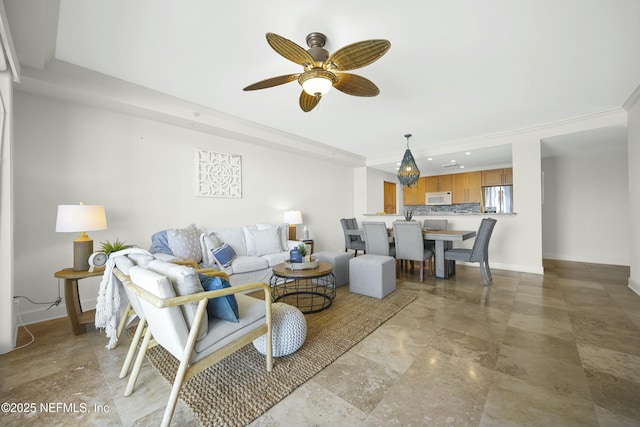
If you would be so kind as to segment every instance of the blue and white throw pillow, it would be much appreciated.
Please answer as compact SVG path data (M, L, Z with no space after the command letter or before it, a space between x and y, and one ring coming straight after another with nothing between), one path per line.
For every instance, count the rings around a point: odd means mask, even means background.
M211 251L214 258L219 265L224 268L228 267L236 256L236 252L231 246L225 243L221 247L216 248Z
M235 323L239 323L239 313L238 304L235 295L228 295L211 299L207 303L207 313L211 316ZM228 281L220 277L212 277L197 273L202 286L206 291L222 289L231 287Z

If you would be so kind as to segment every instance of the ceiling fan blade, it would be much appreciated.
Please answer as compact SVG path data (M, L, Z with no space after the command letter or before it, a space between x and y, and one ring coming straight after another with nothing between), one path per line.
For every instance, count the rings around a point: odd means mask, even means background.
M304 66L313 66L315 62L313 58L305 49L293 42L285 38L274 33L267 33L266 37L269 44L276 52L285 58L297 64Z
M344 93L355 96L368 97L377 96L380 92L378 88L374 83L367 79L358 75L346 73L336 73L337 79L333 86Z
M285 75L274 77L257 82L252 84L248 86L243 89L244 91L248 91L268 88L288 83L297 80L300 74L291 74L289 75Z
M308 112L312 110L320 102L321 96L313 96L309 94L303 90L301 94L299 99L299 103L301 108L304 112Z
M344 47L335 52L325 61L343 71L357 69L373 63L381 57L390 49L391 45L388 40L378 39L357 42Z

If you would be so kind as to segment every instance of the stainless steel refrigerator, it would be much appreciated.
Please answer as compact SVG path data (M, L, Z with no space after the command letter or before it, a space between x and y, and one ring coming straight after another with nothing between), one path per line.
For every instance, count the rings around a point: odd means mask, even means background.
M481 208L483 213L513 213L513 200L512 185L500 186L482 187L482 199Z

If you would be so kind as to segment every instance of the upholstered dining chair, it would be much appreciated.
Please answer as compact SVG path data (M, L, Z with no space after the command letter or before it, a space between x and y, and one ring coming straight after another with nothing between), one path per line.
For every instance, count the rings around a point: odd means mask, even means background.
M472 249L462 248L457 248L445 250L444 255L445 262L446 261L478 262L483 283L486 287L492 280L492 277L488 261L488 248L490 239L497 220L492 218L483 218L479 227Z
M448 224L448 219L425 219L423 225L424 229L429 230L447 230ZM424 240L425 248L430 250L435 253L435 242L432 240Z
M394 242L390 242L389 235L385 222L363 222L362 225L365 237L365 248L367 254L388 256L395 257L396 251Z
M269 286L265 283L252 283L220 289L178 296L170 280L166 275L135 265L129 269L129 276L125 275L116 268L114 273L137 297L146 320L148 330L139 351L138 358L144 357L147 349L145 345L147 334L153 337L157 343L180 362L165 410L161 426L166 426L170 424L181 388L183 383L213 364L243 347L262 335L266 335L266 369L271 372L272 366L271 317L271 296ZM237 302L239 315L237 323L224 320L207 315L207 306L210 299L223 298L229 295L234 295ZM264 300L244 295L245 292L262 291L264 295ZM188 323L183 307L188 308L192 316ZM135 384L134 371L131 379ZM193 307L195 302L196 308L194 314Z
M425 219L423 225L426 230L447 230L448 224L448 220L446 219Z
M347 233L348 230L358 230L358 224L356 218L341 218L340 221L343 229L345 241L345 252L348 252L348 250L355 250L355 256L357 256L359 249L365 253L366 253L366 247L365 243L360 235L352 235Z
M433 251L425 248L422 230L422 223L415 221L395 221L393 225L396 254L396 263L404 260L411 261L416 261L420 263L420 282L424 281L424 270L425 262L429 259L429 275L433 275L433 263L434 255ZM400 269L398 264L396 270L399 274Z

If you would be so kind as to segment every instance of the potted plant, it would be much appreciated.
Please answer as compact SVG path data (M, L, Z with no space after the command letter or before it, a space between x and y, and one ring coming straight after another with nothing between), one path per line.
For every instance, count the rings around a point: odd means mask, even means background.
M306 244L302 243L301 242L298 246L299 249L303 258L305 259L305 262L310 262L310 255L308 254Z
M108 257L110 253L130 248L133 246L127 245L125 241L119 241L117 237L116 240L112 242L106 241L101 243L101 251L105 253Z
M404 212L405 219L406 221L410 221L412 220L413 212L414 211L406 210Z

